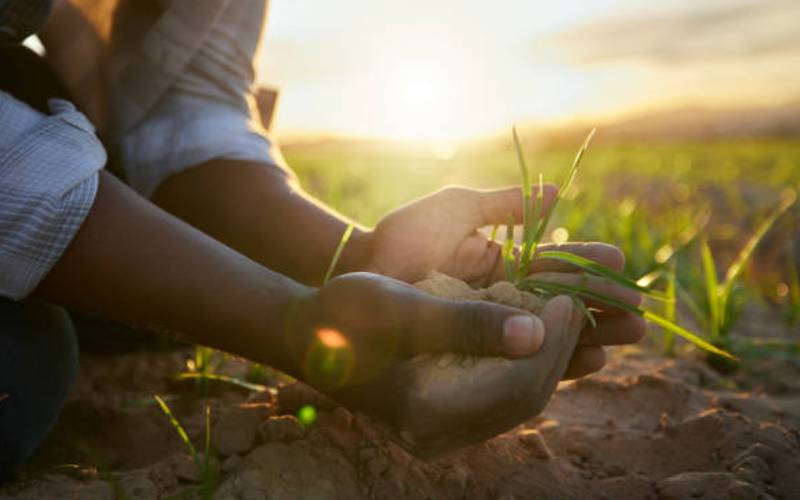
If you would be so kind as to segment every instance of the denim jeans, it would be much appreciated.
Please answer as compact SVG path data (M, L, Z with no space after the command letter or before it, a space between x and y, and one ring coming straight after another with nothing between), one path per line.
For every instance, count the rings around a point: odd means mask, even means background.
M19 303L0 298L0 481L10 478L15 468L28 458L49 433L61 410L78 372L78 345L72 324L65 310L41 301L30 300Z

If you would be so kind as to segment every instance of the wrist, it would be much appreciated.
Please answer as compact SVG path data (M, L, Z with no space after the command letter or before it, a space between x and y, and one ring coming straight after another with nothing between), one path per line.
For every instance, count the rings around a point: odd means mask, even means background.
M334 275L363 271L374 272L372 244L374 231L371 229L366 229L356 226L353 231L349 240L343 250L342 256L339 264L335 270Z

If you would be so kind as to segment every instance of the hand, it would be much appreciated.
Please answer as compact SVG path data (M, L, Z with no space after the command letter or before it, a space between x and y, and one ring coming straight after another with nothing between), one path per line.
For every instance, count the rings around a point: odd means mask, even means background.
M381 220L369 237L370 270L409 282L414 282L424 278L434 269L477 286L484 286L505 278L500 244L492 241L476 230L487 225L505 224L510 213L517 224L522 222L522 196L520 187L491 190L480 190L453 187L442 190L395 210ZM640 316L600 304L591 304L599 309L597 327L587 326L567 371L566 378L576 378L598 370L606 363L603 346L637 342L645 333L645 324ZM570 243L558 246L559 250L571 252L600 263L620 273L624 267L624 256L616 247L601 243ZM576 284L581 277L574 266L553 260L534 259L530 271L537 278ZM591 277L588 281L588 288L637 306L641 299L639 295L603 279ZM544 185L543 197L545 211L551 205L557 191L554 185ZM552 249L556 245L541 245L540 250ZM534 186L535 197L539 186Z
M380 376L397 362L419 354L453 352L486 356L498 356L510 358L529 356L538 350L544 338L544 327L540 319L526 312L502 305L475 301L454 301L431 296L397 280L369 273L353 273L337 277L307 296L296 301L287 313L285 343L291 372L320 389L328 391L361 384Z
M349 407L378 417L392 426L404 445L419 456L430 456L492 436L516 425L541 411L564 373L585 320L568 297L557 297L547 303L539 318L510 307L479 301L455 301L433 297L397 280L367 273L354 273L337 277L315 292L297 302L288 316L286 338L288 351L298 376ZM460 358L452 353L474 354L478 357Z

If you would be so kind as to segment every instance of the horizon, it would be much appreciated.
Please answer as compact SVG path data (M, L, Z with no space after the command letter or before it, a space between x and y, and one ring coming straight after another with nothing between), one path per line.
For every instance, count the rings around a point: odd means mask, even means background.
M800 17L800 5L790 1L678 1L670 5L641 5L631 0L612 0L588 3L568 0L553 8L540 3L509 0L483 11L477 2L448 0L431 5L415 0L399 5L345 1L332 5L310 0L298 2L272 2L266 37L259 64L260 83L278 88L281 96L275 123L276 135L287 138L314 137L364 138L449 144L496 135L516 123L526 126L561 127L577 123L605 123L658 112L687 108L730 109L779 105L799 101L800 86L800 34L792 20Z

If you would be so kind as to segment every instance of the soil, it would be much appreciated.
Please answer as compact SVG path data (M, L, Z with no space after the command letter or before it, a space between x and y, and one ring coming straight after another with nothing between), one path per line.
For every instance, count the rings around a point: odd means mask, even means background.
M544 412L502 435L435 460L420 461L386 438L381 426L330 401L304 385L268 372L267 391L252 392L222 382L211 382L204 394L191 382L174 379L194 354L191 346L172 351L83 356L80 378L53 433L23 472L21 479L0 491L3 499L62 498L103 499L123 496L139 499L167 498L198 483L198 472L171 425L152 401L153 393L163 395L196 444L202 443L204 405L210 405L215 466L220 474L217 499L316 498L716 498L723 499L796 498L800 489L800 367L798 360L777 358L748 361L735 375L722 376L708 367L701 354L688 348L675 360L661 356L658 346L659 334L653 333L639 346L611 349L609 364L597 374L561 384ZM536 308L533 299L501 285L478 291L442 277L418 284L436 295L492 300ZM736 333L744 335L795 336L766 305L750 305ZM312 403L318 411L316 421L306 428L295 417L300 406ZM228 358L218 372L241 377L247 372L247 362Z

